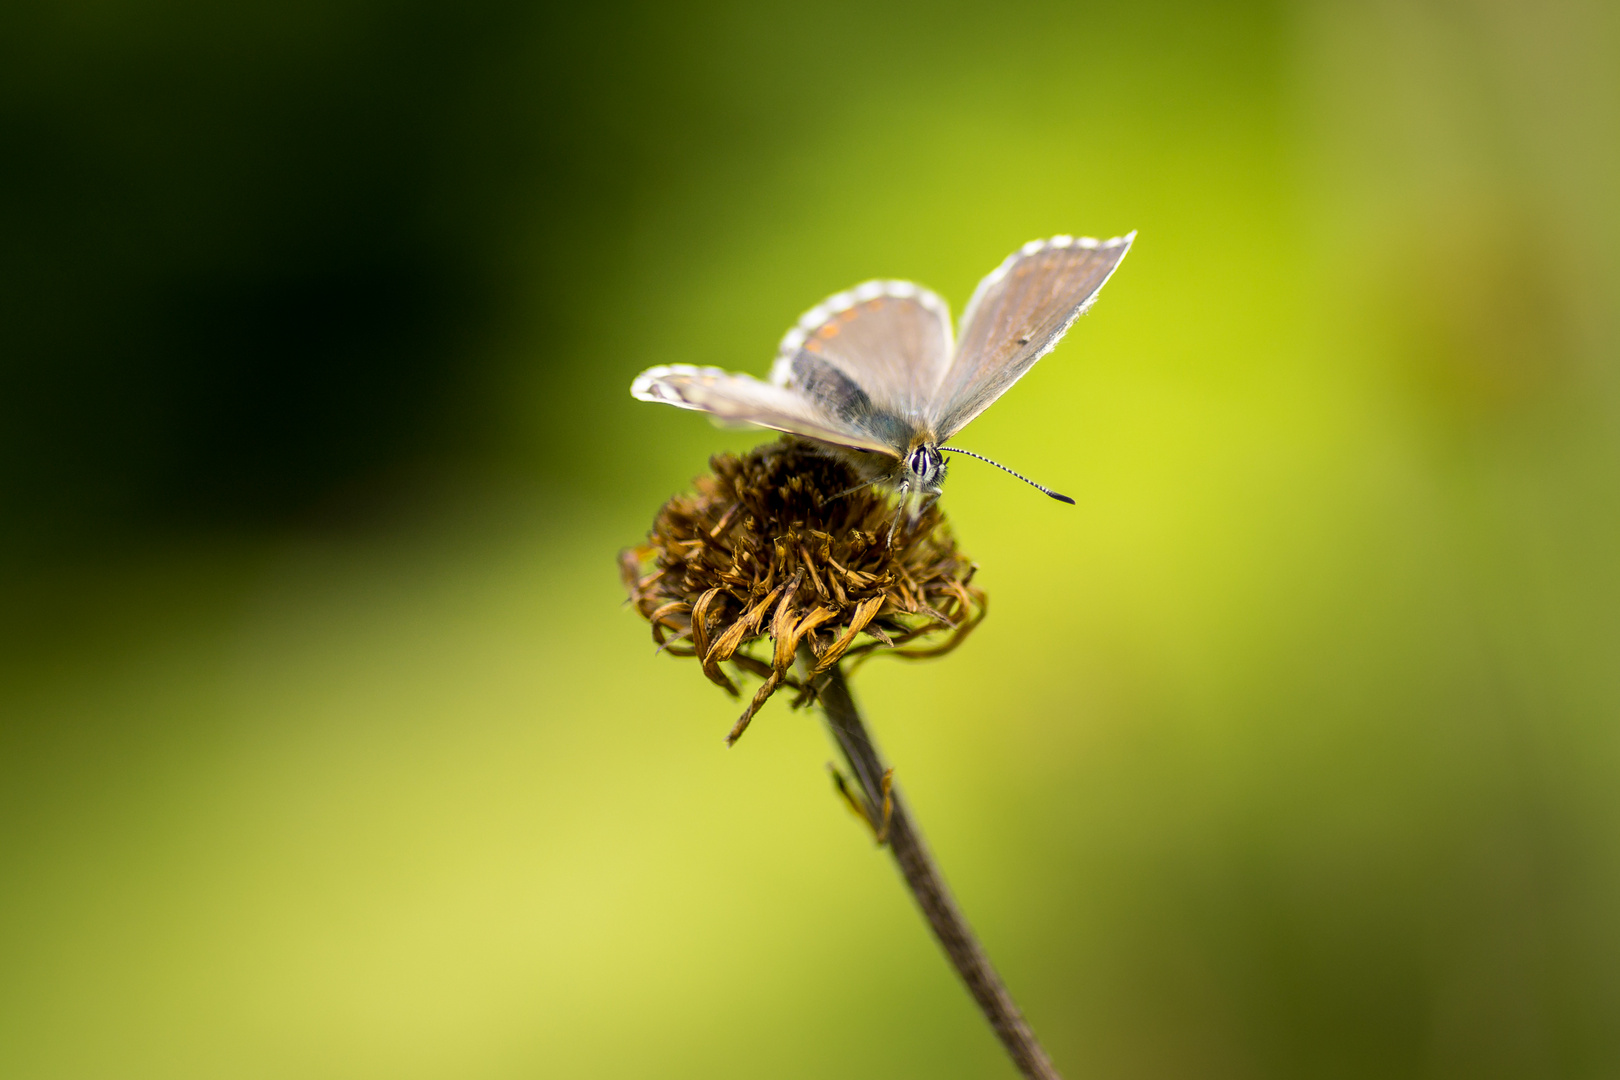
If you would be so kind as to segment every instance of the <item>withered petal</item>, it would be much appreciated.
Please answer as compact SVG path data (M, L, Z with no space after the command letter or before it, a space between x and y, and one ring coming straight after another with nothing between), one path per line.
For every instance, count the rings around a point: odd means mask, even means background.
M972 583L976 566L959 551L937 504L922 511L914 525L897 531L891 545L886 536L896 508L877 485L850 490L869 477L851 457L786 436L743 455L715 455L710 473L694 480L694 491L675 496L660 509L646 543L620 553L619 572L634 608L652 624L654 640L671 655L696 656L706 676L735 695L737 688L719 666L727 661L765 680L732 730L731 742L745 730L761 706L784 684L813 696L813 689L790 674L801 642L808 644L818 673L845 659L861 662L878 649L910 658L942 654L956 647L985 614L985 594ZM743 652L754 640L771 639L768 662ZM856 646L863 630L875 640ZM671 647L690 638L691 648Z

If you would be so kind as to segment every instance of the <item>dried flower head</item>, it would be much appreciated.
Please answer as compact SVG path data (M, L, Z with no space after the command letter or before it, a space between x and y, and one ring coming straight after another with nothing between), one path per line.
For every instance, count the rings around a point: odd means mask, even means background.
M814 695L814 679L845 657L865 656L880 648L910 658L940 655L953 649L983 617L987 598L971 584L975 566L961 554L937 505L895 525L896 506L843 456L790 436L740 456L725 453L711 458L711 473L695 480L695 492L672 497L659 511L646 544L621 553L621 569L632 604L649 623L661 650L698 658L706 676L736 697L740 692L723 663L765 679L726 740L734 743L766 700L784 684L800 691L799 704ZM795 678L791 670L802 647L807 652L805 678ZM760 657L749 647L767 637L773 644Z

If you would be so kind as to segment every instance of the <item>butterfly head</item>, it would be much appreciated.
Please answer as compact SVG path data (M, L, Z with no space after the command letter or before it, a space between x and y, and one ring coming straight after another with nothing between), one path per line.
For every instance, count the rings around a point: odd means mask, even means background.
M907 481L912 489L929 494L938 494L946 473L946 460L937 446L927 443L923 443L913 447L906 455L904 461Z

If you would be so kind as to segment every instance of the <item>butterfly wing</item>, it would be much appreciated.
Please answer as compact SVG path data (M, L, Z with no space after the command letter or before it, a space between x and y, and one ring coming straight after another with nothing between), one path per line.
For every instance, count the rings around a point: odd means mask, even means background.
M905 281L872 281L833 296L805 314L783 340L771 375L774 384L798 388L873 436L886 440L896 454L905 452L911 436L924 428L933 396L950 363L953 349L950 315L946 303L929 290Z
M931 425L943 443L997 399L1041 357L1053 349L1076 318L1087 310L1129 249L1134 233L1106 241L1061 236L1045 241L1033 241L1009 257L980 283L963 314L961 336L954 360L940 382L930 407Z
M682 408L705 412L722 422L750 424L796 434L832 444L897 456L899 452L830 409L823 399L816 398L797 388L775 385L744 374L730 373L718 368L671 365L648 369L634 380L630 393L640 400L668 403Z

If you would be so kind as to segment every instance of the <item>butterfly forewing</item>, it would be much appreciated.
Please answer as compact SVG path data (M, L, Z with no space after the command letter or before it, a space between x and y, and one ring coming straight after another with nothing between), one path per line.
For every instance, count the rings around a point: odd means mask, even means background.
M1063 236L1026 245L981 282L963 315L961 337L954 360L938 386L930 408L931 425L941 442L949 438L997 399L1043 355L1052 350L1075 319L1087 309L1129 248L1135 233L1103 242Z
M832 444L899 456L885 440L879 439L827 408L823 401L792 387L777 386L746 375L727 372L719 368L672 365L645 370L631 385L633 397L704 412L724 423L750 424L796 434Z
M982 281L964 313L960 343L953 347L947 306L936 295L909 282L874 281L836 295L807 313L782 341L769 383L716 368L676 365L647 369L631 385L634 397L705 412L724 423L751 424L903 460L920 445L938 446L991 404L1060 339L1074 319L1087 308L1129 248L1134 234L1105 242L1064 237L1027 244Z
M904 452L910 437L926 424L929 407L953 355L949 309L937 295L908 281L873 281L836 295L806 313L782 341L771 381L806 392L830 411L873 436L888 441L894 453Z

